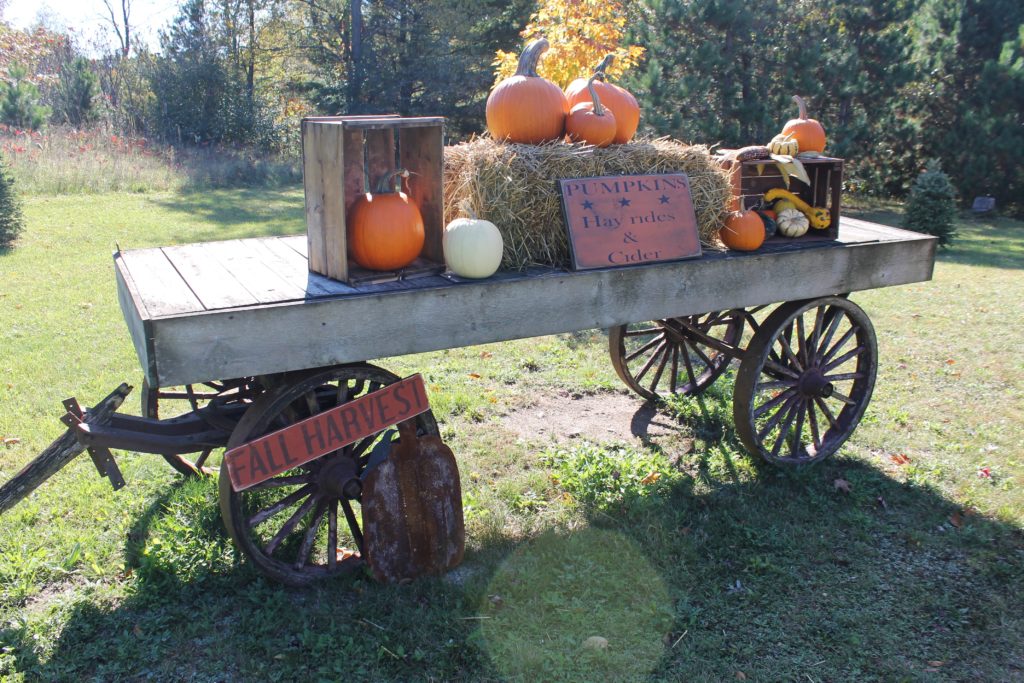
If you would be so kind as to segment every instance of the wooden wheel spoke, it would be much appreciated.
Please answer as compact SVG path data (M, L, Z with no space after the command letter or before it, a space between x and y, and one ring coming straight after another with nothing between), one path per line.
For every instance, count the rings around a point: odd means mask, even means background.
M301 520L317 503L317 499L313 496L309 496L284 523L278 531L264 547L264 551L267 556L271 556L283 540L295 530Z
M775 413L762 427L758 432L758 436L761 441L769 434L790 411L793 404L797 399L797 394L790 394Z
M364 554L364 550L363 537L357 520L351 505L347 499L341 498L340 502L351 533L361 554Z
M804 366L793 351L789 340L782 336L781 335L778 339L780 347L782 350L784 355L788 358L790 363L798 372L802 372L804 370Z
M328 529L326 553L328 569L333 571L337 565L337 548L338 542L337 523L338 501L333 499L329 504L328 513Z
M204 449L194 464L197 470L202 470L203 467L206 461L212 453L214 449Z
M697 344L692 342L687 346L697 355L707 368L711 368L714 367L714 362L706 355L702 351Z
M363 439L355 444L351 447L350 456L357 459L361 459L371 447L379 434L373 434Z
M667 342L664 342L652 353L643 367L635 376L637 382L640 382L657 360L667 349Z
M787 440L789 434L789 430L792 424L797 408L801 401L795 400L790 406L786 412L786 416L781 425L771 452L773 457L778 457L779 452L783 443Z
M625 356L625 361L628 363L656 346L663 341L665 337L664 332L642 346Z
M810 365L810 359L816 356L819 348L821 330L824 320L825 306L817 306L815 319L811 333L811 337L808 343L810 356L808 360Z
M807 404L808 416L808 421L810 428L813 444L816 452L821 448L821 438L813 400Z
M314 488L312 484L307 484L271 505L262 509L251 516L247 520L249 527L255 527L305 497L312 493Z
M789 392L784 391L779 393L754 410L753 413L754 418L758 418L766 412L784 401L788 400L793 394Z
M697 385L697 379L689 354L684 347L681 354L687 373L690 387L694 389Z
M305 397L307 409L310 416L316 415L320 412L319 401L315 391L310 391L305 394Z
M643 329L631 330L627 329L624 334L624 336L629 337L646 335L655 334L662 332L662 327L652 327Z
M844 394L834 390L833 391L828 398L834 399L848 405L856 405L856 401L850 397Z
M788 377L794 380L799 380L801 374L778 362L770 360L766 360L764 364L764 368L769 371L769 374L774 373L775 377L782 376Z
M850 373L844 373L832 375L825 375L824 378L830 382L836 382L861 379L865 377L865 374L861 372L852 372Z
M803 399L799 403L797 411L796 420L794 427L794 440L793 453L798 455L802 441L802 435L807 409L807 400Z
M327 511L328 505L321 499L317 503L310 522L298 551L294 565L296 569L302 569L307 563L314 545L319 528Z
M816 397L813 399L827 419L832 428L839 429L840 427L837 419L825 402L820 397Z
M843 313L834 307L830 307L824 317L828 319L827 331L817 347L817 352L820 357L824 349L828 347L843 318L845 317Z
M825 354L821 356L821 363L824 364L828 363L833 356L843 347L856 332L856 328L851 326L835 344Z
M821 368L823 372L827 372L842 365L844 363L850 359L863 353L866 349L862 346L857 346L838 358L829 362Z
M673 346L672 353L672 358L670 372L670 390L674 395L676 392L678 383L679 359L680 351L679 346Z
M663 353L654 377L650 385L650 391L657 393L657 388L669 359L670 354L670 347L673 352L677 348L675 344L670 346L666 343L665 349Z
M308 474L293 475L277 477L266 480L252 486L246 490L253 491L282 487L307 483L310 481L312 475Z
M768 382L758 383L757 390L762 391L769 391L777 389L788 389L797 386L799 380L793 379L785 379L781 380L775 380Z
M803 367L808 367L808 363L810 354L808 348L805 329L804 316L800 315L796 318L797 332L797 354Z

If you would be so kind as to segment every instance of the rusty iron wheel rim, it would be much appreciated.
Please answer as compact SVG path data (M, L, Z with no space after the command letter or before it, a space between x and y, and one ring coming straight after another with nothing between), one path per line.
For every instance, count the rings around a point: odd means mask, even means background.
M702 392L724 373L731 361L730 356L708 346L680 326L676 321L683 321L712 337L732 346L738 346L743 333L744 318L741 310L726 310L697 315L617 326L609 331L609 346L612 363L618 375L628 387L645 399L658 400L674 394L694 396Z
M373 448L389 430L383 430L356 443L278 475L243 492L234 492L223 466L220 476L220 503L223 520L237 547L266 575L288 585L304 585L362 566L362 553L352 554L343 550L362 550L360 511L361 486L359 482ZM353 364L287 374L280 383L256 400L239 423L228 444L230 448L376 390L401 379L390 372L368 364ZM415 418L419 435L440 435L435 419L430 411Z
M144 380L140 392L142 417L154 419L173 417L195 411L201 407L210 405L226 407L230 405L251 404L263 391L263 387L253 378L248 377L238 379L215 381L198 384L154 389ZM217 449L207 449L190 458L190 454L162 454L163 458L178 472L186 476L205 476L213 474L219 466L207 465L208 460ZM235 425L226 422L220 425L229 433Z
M818 300L790 302L779 307L763 322L751 341L737 375L734 398L734 418L738 437L749 452L779 465L802 465L820 461L835 453L850 436L863 416L872 394L877 372L877 342L873 327L867 315L859 306L842 297L827 297Z

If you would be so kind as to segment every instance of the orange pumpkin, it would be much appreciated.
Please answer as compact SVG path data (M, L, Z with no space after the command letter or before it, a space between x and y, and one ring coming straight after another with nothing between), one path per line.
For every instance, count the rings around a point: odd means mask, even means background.
M803 99L799 96L793 96L793 100L798 106L799 111L798 118L789 120L785 125L782 132L783 135L791 135L798 145L799 152L823 152L826 144L826 136L822 125L816 120L807 117L807 108Z
M548 40L541 38L528 45L521 55L515 75L502 81L491 91L486 104L486 120L488 129L493 139L530 144L537 144L562 138L569 107L564 94L558 86L537 74L537 67L540 57L549 47Z
M593 145L597 147L605 147L612 143L616 135L616 120L614 114L608 109L603 106L600 98L593 88L594 81L598 75L594 74L588 83L592 101L578 103L572 108L566 121L566 133L575 142L581 142Z
M743 251L752 251L758 249L764 242L766 235L764 223L761 218L756 212L745 210L730 213L723 228L719 232L719 236L722 241L729 249Z
M367 193L357 199L350 209L347 220L347 238L349 255L355 263L366 269L382 271L396 270L407 266L419 256L425 240L424 223L419 209L404 192L394 189L391 184L396 177L409 178L409 171L402 169L387 174L379 181L376 194Z
M594 91L600 96L602 104L615 115L617 129L613 144L622 144L630 141L636 133L640 118L640 110L637 100L629 91L617 85L606 82L605 72L615 58L609 53L595 69L594 74L598 78L594 85ZM570 109L579 103L592 101L587 78L578 78L571 82L565 92Z

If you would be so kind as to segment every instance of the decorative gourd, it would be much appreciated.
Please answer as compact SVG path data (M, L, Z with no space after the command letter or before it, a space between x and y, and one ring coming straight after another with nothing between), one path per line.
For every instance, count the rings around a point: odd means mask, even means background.
M504 80L493 88L486 103L486 118L488 130L494 139L529 144L537 144L563 138L565 119L569 109L564 93L557 85L537 75L537 67L540 57L549 47L548 40L541 38L528 45L521 55L515 75Z
M800 96L795 95L792 99L798 106L799 111L798 118L789 120L785 125L782 131L783 135L789 134L797 141L799 152L823 152L826 144L826 136L822 125L816 120L808 118L806 104Z
M795 208L783 210L779 215L777 221L778 231L783 235L790 237L799 237L805 234L809 228L809 220L802 212Z
M498 270L503 254L503 241L500 231L492 222L478 218L466 202L460 207L470 216L457 218L447 225L443 234L443 249L445 260L449 268L457 275L468 278L488 278Z
M409 178L409 171L400 169L384 175L378 183L376 193L367 193L361 196L352 204L347 219L347 237L349 254L355 263L366 269L383 271L396 270L407 266L419 256L425 240L424 223L419 209L400 188L395 190L392 184L395 178Z
M767 237L771 237L777 233L778 228L774 213L767 210L757 210L756 212L761 218L764 225L765 233Z
M792 134L778 134L769 142L768 147L772 154L794 156L799 153L799 144Z
M566 121L566 132L572 141L586 143L599 147L605 147L612 143L616 135L616 120L614 114L602 105L601 100L593 86L598 73L590 78L588 85L590 89L591 101L582 102L572 107Z
M602 104L614 114L616 121L616 134L612 144L624 144L633 138L638 128L640 117L640 109L637 100L628 90L606 81L606 71L614 60L614 54L608 54L594 70L594 74L597 78L593 85L595 91L601 99ZM590 81L586 78L578 78L571 82L564 92L570 108L580 103L592 101L588 85Z
M773 188L766 192L764 196L765 201L770 202L776 200L791 202L795 208L799 210L806 215L809 220L811 227L818 229L827 229L831 223L831 214L827 208L819 207L814 207L810 205L795 194L787 190L780 188ZM779 210L778 202L775 208Z
M721 240L729 249L743 251L752 251L758 249L763 243L766 237L764 223L758 214L753 211L738 211L729 213L724 226L718 233Z

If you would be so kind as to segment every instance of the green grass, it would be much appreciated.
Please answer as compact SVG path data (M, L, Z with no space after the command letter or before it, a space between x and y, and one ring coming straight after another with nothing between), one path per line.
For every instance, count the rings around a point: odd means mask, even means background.
M299 591L264 581L233 548L220 526L215 481L183 482L156 456L116 454L130 486L114 493L83 456L0 519L0 680L683 680L846 681L1017 680L1024 676L1024 414L1024 322L1024 223L997 219L962 219L954 248L940 253L933 282L855 294L878 332L881 367L876 392L864 421L838 456L814 468L785 473L753 459L740 449L731 425L731 372L699 400L679 400L663 407L659 419L677 420L684 433L624 443L577 440L558 445L511 432L502 415L544 397L563 397L568 411L574 396L624 391L608 361L605 334L595 331L378 361L395 373L423 372L443 436L459 457L467 525L467 560L450 576L386 588L357 575ZM139 384L141 375L117 305L110 255L113 249L303 231L301 190L217 192L28 196L25 205L28 228L16 249L0 254L0 435L0 481L5 481L60 433L60 399L73 395L90 404L122 381ZM890 223L899 216L878 210L866 217ZM584 645L593 635L607 640L607 648ZM849 494L836 489L835 479L849 481ZM138 413L134 394L125 410Z

